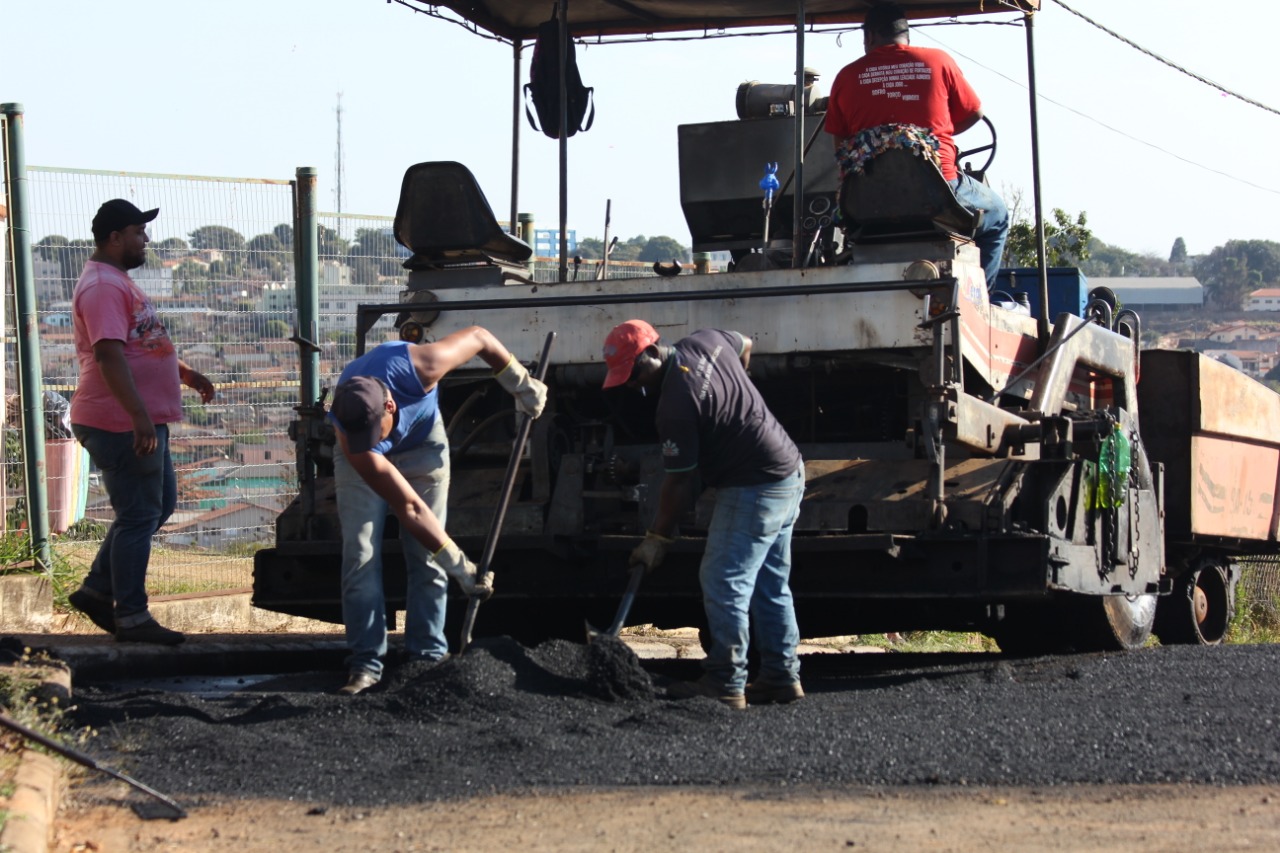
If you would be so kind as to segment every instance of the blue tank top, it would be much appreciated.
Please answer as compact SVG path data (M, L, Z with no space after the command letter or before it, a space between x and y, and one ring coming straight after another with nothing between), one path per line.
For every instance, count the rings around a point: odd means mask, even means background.
M408 342L394 341L382 344L352 361L343 371L338 384L357 376L369 376L380 380L386 384L397 405L397 411L394 425L389 437L370 449L374 452L388 455L417 448L424 442L431 430L438 415L438 386L426 392L409 355Z

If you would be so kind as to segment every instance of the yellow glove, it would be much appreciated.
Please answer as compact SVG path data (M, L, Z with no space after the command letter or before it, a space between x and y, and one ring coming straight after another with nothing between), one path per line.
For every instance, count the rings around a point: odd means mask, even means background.
M644 539L631 553L629 559L629 566L644 565L646 572L650 572L662 564L667 548L675 539L662 536L648 530Z
M517 361L514 354L505 367L495 374L495 378L501 387L514 397L517 409L522 413L535 419L540 416L545 406L547 397L547 388L545 384L530 375L525 367Z

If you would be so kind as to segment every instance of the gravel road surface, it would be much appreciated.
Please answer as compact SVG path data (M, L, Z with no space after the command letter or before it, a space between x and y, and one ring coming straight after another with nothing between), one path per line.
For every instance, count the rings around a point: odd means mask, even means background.
M1017 659L995 654L814 655L804 658L802 677L809 697L797 704L732 711L709 699L668 700L662 690L672 679L697 677L696 662L638 660L622 645L549 642L530 650L501 637L479 641L466 653L431 669L412 664L390 669L380 687L352 698L333 695L345 673L332 671L246 681L233 693L193 695L120 684L77 685L73 722L99 732L85 747L95 758L183 801L259 797L369 807L580 786L765 786L877 785L918 786L1203 783L1215 785L1268 785L1280 780L1280 646L1158 647L1126 654Z

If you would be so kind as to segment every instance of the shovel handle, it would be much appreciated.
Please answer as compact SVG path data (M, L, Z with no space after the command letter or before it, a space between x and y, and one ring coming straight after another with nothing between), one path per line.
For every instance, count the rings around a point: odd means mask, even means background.
M619 635L637 595L642 580L646 572L646 568L642 563L632 566L628 585L621 600L613 622L606 633L615 637Z
M477 572L479 579L492 575L490 566L513 489L523 451L532 427L533 418L522 414L516 440L513 445L496 509L488 533ZM466 650L471 641L475 618L481 601L478 597L472 596L469 601L463 624L459 646L460 652ZM535 378L544 381L548 369L549 357L557 333L552 331L547 334L535 372Z

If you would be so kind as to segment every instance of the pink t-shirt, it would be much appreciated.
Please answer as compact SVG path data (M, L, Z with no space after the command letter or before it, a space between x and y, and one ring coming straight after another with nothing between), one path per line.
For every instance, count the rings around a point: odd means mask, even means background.
M118 340L124 342L124 354L140 397L155 425L182 421L181 388L176 350L151 302L126 273L112 265L90 260L78 280L73 295L73 319L74 341L80 368L79 382L71 401L71 422L112 432L133 431L132 420L110 391L94 358L93 345L101 340Z

